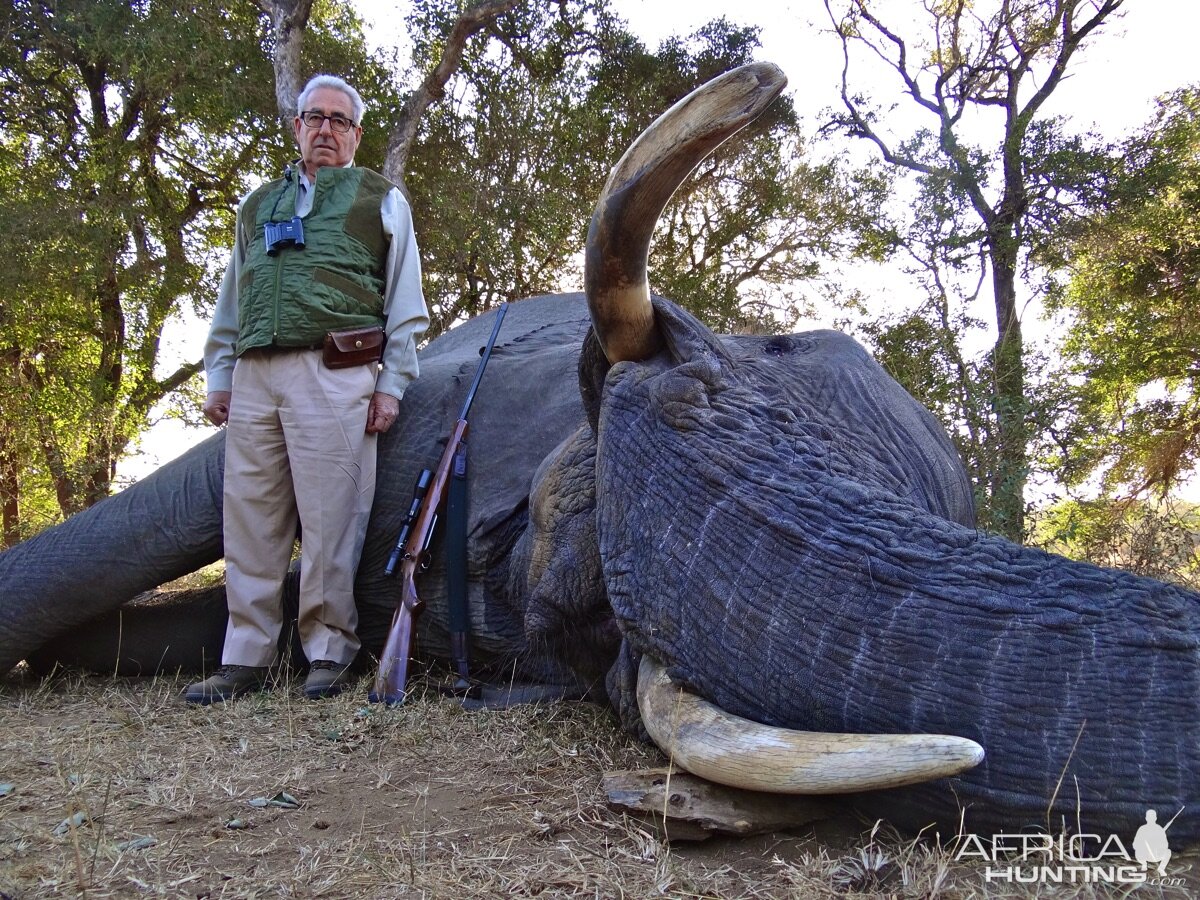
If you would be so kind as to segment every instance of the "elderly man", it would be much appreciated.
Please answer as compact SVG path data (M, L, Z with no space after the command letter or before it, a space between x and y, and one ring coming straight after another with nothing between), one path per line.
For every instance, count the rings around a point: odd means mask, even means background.
M203 412L215 425L227 424L224 494L224 538L229 619L221 669L185 690L188 703L219 703L264 686L282 628L282 589L299 523L302 535L298 633L310 666L304 693L314 699L338 693L352 680L347 671L359 648L353 586L375 485L376 439L394 423L405 388L417 375L416 342L429 324L409 206L400 191L376 172L351 165L362 136L363 103L356 90L340 78L322 75L312 78L298 97L294 131L301 157L282 176L244 197L238 211L235 248L221 287L205 352L208 393Z

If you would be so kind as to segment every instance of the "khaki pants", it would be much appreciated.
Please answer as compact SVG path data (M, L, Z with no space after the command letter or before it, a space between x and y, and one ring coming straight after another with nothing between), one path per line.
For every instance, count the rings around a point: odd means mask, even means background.
M308 659L350 663L359 649L353 586L374 492L376 473L376 436L365 434L368 405L374 391L376 368L370 365L332 371L323 367L319 350L274 352L250 351L236 362L226 440L223 519L229 620L222 661L227 664L266 666L273 662L282 625L282 584L288 568L298 520L302 530L301 572L298 623L300 640Z

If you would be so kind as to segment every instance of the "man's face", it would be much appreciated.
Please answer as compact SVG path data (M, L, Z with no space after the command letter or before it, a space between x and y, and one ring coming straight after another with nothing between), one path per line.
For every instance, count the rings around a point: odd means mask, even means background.
M318 129L305 125L298 114L294 120L295 136L306 172L313 177L321 166L344 166L352 161L362 136L361 127L354 125L345 133L336 133L328 120L322 121ZM304 109L298 113L316 112L326 116L339 115L349 120L353 120L353 108L349 97L340 90L322 87L314 90Z

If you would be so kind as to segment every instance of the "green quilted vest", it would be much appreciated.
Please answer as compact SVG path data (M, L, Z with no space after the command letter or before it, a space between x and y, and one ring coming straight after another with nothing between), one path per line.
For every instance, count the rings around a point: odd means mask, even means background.
M388 244L380 219L380 206L392 183L366 168L333 168L326 166L317 171L312 210L302 219L305 247L283 246L274 257L265 252L264 223L289 221L293 216L298 188L295 174L264 185L251 194L242 206L242 233L238 235L244 258L238 285L239 335L236 350L238 356L252 348L266 346L299 347L319 345L326 331L383 323L383 293Z

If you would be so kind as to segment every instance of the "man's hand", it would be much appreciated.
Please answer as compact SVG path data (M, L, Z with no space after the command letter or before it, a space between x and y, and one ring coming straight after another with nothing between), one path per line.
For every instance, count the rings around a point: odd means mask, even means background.
M386 393L374 392L369 405L366 430L368 434L384 433L388 431L399 415L399 399Z
M213 391L208 393L202 410L207 418L215 425L220 426L226 423L228 419L231 400L231 391Z

